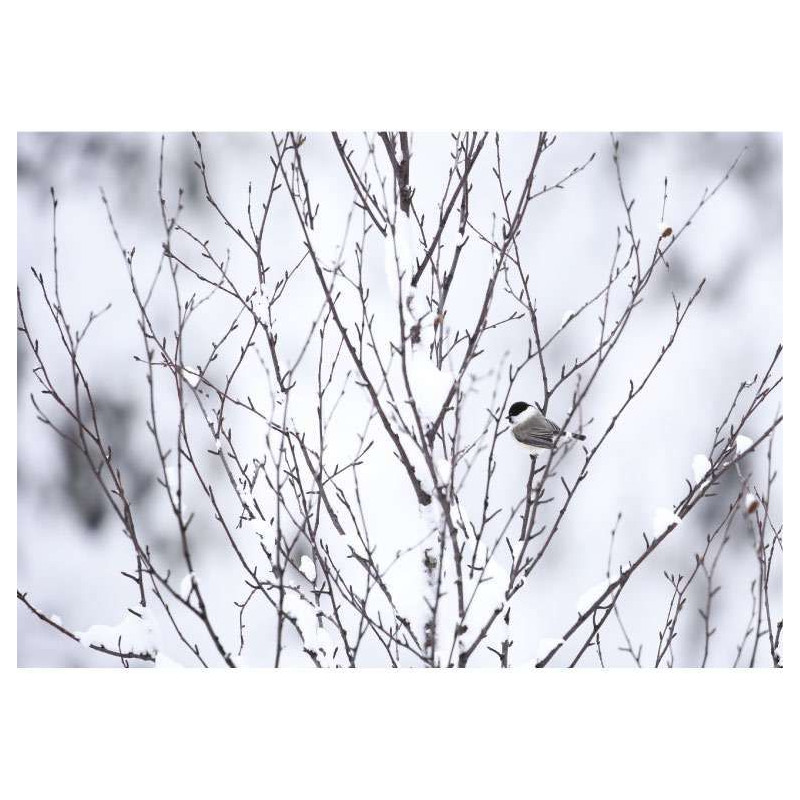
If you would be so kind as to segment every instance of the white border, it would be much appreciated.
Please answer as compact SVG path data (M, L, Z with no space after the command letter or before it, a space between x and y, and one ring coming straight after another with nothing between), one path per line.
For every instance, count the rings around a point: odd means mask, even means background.
M790 225L785 242L785 337L788 364L796 350L797 246L792 223L800 218L796 185L800 169L789 72L795 57L794 29L776 2L711 4L559 3L542 8L496 0L492 4L339 2L289 4L256 12L254 4L163 3L114 4L101 2L15 4L5 27L2 70L16 129L245 129L395 126L426 130L483 124L496 128L714 130L785 130L785 217ZM477 671L461 674L361 670L356 674L252 671L235 675L222 672L16 670L11 595L14 538L7 529L2 557L5 591L3 715L11 737L5 751L19 797L205 797L252 793L359 797L510 796L513 791L557 797L767 796L779 790L791 767L786 720L796 726L796 706L785 675L796 662L791 609L797 609L793 543L797 520L794 505L786 508L786 671L643 672ZM14 131L4 132L4 248L12 250ZM14 447L4 448L3 509L14 509ZM787 433L794 435L795 382L791 366L786 376ZM9 319L2 342L6 365L16 361ZM10 316L14 293L8 267L2 296ZM786 485L798 485L794 461L784 464ZM10 419L16 398L9 390L1 398Z

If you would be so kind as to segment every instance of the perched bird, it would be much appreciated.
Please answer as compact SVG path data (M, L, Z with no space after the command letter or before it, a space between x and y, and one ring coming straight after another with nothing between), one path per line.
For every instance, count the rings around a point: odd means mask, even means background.
M547 418L536 408L524 402L513 402L508 411L508 420L511 424L512 433L516 441L533 455L541 454L556 447L565 439L585 440L585 435L566 431Z

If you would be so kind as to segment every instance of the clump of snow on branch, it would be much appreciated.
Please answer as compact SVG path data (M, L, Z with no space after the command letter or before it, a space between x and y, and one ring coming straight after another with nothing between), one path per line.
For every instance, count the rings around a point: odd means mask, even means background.
M447 369L439 370L422 349L416 349L409 353L407 359L407 369L409 381L415 402L420 413L425 418L431 420L436 418L453 383L453 376Z
M161 651L156 653L154 666L158 668L168 668L166 669L184 668L183 665L174 660Z
M655 510L653 517L652 528L653 535L657 537L664 533L670 526L680 524L682 520L673 510L664 507L660 507Z
M333 666L333 645L329 635L318 621L318 608L301 596L299 592L289 591L284 598L284 612L295 621L303 641L304 648L315 653L322 666Z
M449 483L451 475L451 465L448 459L438 457L434 459L434 464L438 478L442 485L446 485Z
M583 614L593 607L596 602L608 589L612 582L609 578L591 587L581 594L577 602L577 609L579 614Z
M708 457L702 454L696 454L692 461L692 466L695 482L698 483L702 480L711 469L712 465Z
M251 309L254 316L259 322L265 325L269 323L269 302L262 292L258 291L255 295L251 303Z
M191 592L194 587L195 576L193 572L190 572L182 579L179 588L179 594L184 599L188 599Z
M118 625L94 625L84 632L77 632L80 643L87 648L93 645L105 647L110 650L141 655L155 655L157 651L155 624L148 609L142 606L137 606L137 614L128 609Z
M540 639L537 647L536 658L537 662L548 656L556 647L564 644L564 639L545 637Z
M316 578L316 567L312 559L307 555L302 555L299 566L299 570L307 580L313 583Z
M194 389L198 386L201 380L201 376L199 373L195 373L185 368L182 368L182 374L187 383Z
M741 434L736 437L736 451L737 455L741 455L748 450L753 446L753 439Z
M563 327L574 317L575 313L573 310L568 310L564 312L561 321L561 327Z

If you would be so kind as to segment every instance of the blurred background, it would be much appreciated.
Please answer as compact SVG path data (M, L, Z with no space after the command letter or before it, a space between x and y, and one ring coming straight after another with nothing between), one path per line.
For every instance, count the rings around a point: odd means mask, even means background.
M585 404L602 428L627 393L628 380L643 376L672 329L673 294L687 300L703 277L708 281L666 359L602 450L530 587L515 601L512 664L530 663L542 637L558 637L574 619L577 596L605 577L610 529L622 511L614 547L614 564L636 557L657 506L669 506L682 496L695 453L705 453L739 383L765 369L782 337L782 143L780 135L745 133L621 134L620 155L627 196L636 198L632 220L647 253L657 241L666 175L670 179L664 222L677 229L745 147L736 170L669 254L670 270L659 270L627 333ZM30 326L51 354L54 378L67 386L69 367L57 354L55 331L29 268L52 274L52 185L58 197L58 250L62 300L68 316L77 325L110 302L112 309L96 323L83 349L84 366L98 400L98 409L153 550L162 563L181 572L179 540L161 487L155 481L153 444L145 428L147 395L143 370L132 357L142 352L137 316L122 259L109 227L98 187L104 187L125 247L136 246L137 263L153 273L163 238L157 190L160 134L45 134L18 136L18 277ZM135 586L119 572L131 568L130 546L78 453L37 420L28 395L36 390L31 355L18 341L18 586L39 609L59 616L72 631L117 622L136 600ZM596 152L595 160L561 189L535 200L524 225L520 246L546 336L605 282L623 216L608 134L563 134L543 158L537 181L551 185ZM652 665L672 590L662 571L686 574L737 489L732 478L716 497L698 508L627 588L620 606L630 638L643 646L643 662ZM750 582L759 574L751 532L741 518L720 561L710 666L731 666L751 609ZM269 182L269 135L212 134L201 137L215 199L244 227L249 183L263 195ZM342 241L352 193L329 134L310 134L302 156L319 208L318 241L332 261ZM164 191L171 203L184 188L184 224L209 239L220 254L230 246L234 262L241 256L206 203L190 135L172 133L165 138ZM195 521L197 564L219 628L233 641L238 633L238 612L230 599L242 599L246 588L210 518ZM117 666L117 662L66 639L18 605L18 666ZM448 134L414 134L411 179L417 204L433 217L443 191L452 144ZM370 484L372 504L392 510L380 530L389 554L408 541L408 523L417 508L379 476ZM296 264L301 237L287 200L278 198L268 241L267 261L281 271ZM314 280L293 287L296 313L283 316L279 329L287 351L300 345L323 298ZM704 582L696 581L674 646L676 666L696 665L703 646L703 622L696 610L705 598ZM487 247L472 239L450 302L463 316L462 327L474 318L474 281L487 272ZM474 168L471 218L485 231L500 206L490 152ZM506 439L500 446L496 502L508 508L518 498L529 460ZM597 316L591 312L564 331L547 355L551 370L592 348ZM504 174L515 191L522 185L537 139L532 133L502 136ZM519 360L527 348L527 331L509 324L492 332L479 366L497 365L505 352ZM417 608L426 585L420 559L411 559L392 576L396 588ZM244 655L246 664L267 665L275 625L263 615L251 621L260 642ZM631 666L631 658L619 650L619 630L609 621L603 647L607 665ZM362 428L369 404L360 396L344 407L341 430ZM774 516L782 523L782 431L775 439ZM208 314L195 342L199 359L223 323ZM541 380L533 367L518 384L521 400L536 401ZM154 316L168 332L175 300L167 293L155 301ZM781 565L772 579L772 618L782 618ZM778 408L779 392L747 432L755 438ZM377 247L365 256L365 269L383 277L383 254ZM570 391L564 391L551 406L553 418L567 415ZM763 450L748 458L758 483L766 468ZM495 656L476 653L475 665L496 665ZM769 647L762 644L758 665L770 665ZM189 665L184 653L167 648L171 658ZM307 664L301 654L286 664ZM590 652L581 664L597 665Z

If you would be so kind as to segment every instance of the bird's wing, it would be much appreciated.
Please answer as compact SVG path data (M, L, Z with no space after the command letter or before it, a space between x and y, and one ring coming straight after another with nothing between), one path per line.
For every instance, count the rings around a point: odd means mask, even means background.
M560 431L559 427L541 414L537 414L533 417L517 424L512 429L513 436L520 443L536 447L553 448L556 436Z

